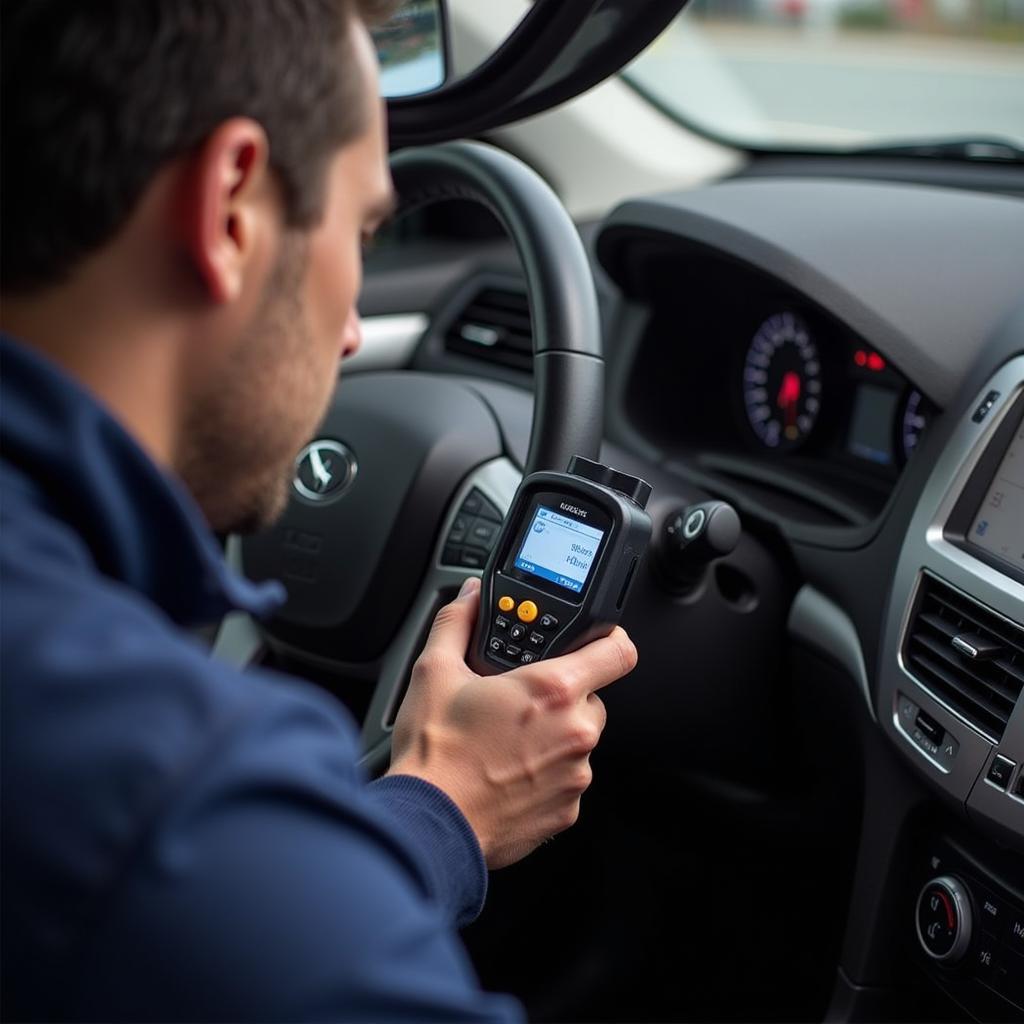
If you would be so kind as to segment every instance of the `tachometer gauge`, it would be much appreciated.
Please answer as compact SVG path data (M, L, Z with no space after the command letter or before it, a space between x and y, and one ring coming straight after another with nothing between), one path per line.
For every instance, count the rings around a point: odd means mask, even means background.
M925 399L917 389L911 391L906 401L901 421L901 449L905 460L909 458L918 445L920 438L927 426L928 416Z
M806 324L796 313L784 312L772 316L761 325L750 344L743 371L743 392L746 414L756 437L767 447L782 450L794 448L806 440L814 425L820 409L822 382L819 356Z

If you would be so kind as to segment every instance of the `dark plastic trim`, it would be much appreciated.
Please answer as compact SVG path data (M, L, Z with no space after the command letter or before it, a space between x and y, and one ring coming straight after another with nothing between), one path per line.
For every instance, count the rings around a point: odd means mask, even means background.
M480 134L555 106L583 92L617 72L657 36L685 4L684 0L559 0L537 0L510 35L492 56L468 75L431 92L389 101L389 125L392 148L440 142Z

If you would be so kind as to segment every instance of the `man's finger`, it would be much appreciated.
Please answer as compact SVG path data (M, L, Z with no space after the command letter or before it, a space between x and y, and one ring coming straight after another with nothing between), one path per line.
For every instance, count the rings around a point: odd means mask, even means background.
M421 657L456 658L460 661L464 660L470 643L479 607L480 580L471 576L464 583L457 598L440 609L435 618Z
M539 699L555 705L575 703L595 691L611 683L632 671L637 661L637 651L625 631L617 625L607 637L596 640L575 652L546 660L515 670L518 675L526 680Z

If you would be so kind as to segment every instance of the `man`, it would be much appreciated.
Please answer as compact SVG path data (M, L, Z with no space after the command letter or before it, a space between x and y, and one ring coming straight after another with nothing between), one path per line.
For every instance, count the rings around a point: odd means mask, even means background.
M186 630L236 607L266 614L279 595L230 575L210 532L257 528L272 521L284 504L293 457L323 414L340 358L357 348L360 247L392 207L375 62L365 23L380 14L369 0L8 0L4 6L0 526L3 795L3 1014L14 1019L494 1019L517 1015L513 1001L481 993L453 929L480 912L488 867L510 864L574 821L605 712L595 690L632 670L636 651L621 630L575 654L517 670L497 681L476 678L463 661L478 603L476 581L438 615L396 726L389 775L367 787L357 771L357 734L345 711L320 691L264 671L241 673L210 660Z

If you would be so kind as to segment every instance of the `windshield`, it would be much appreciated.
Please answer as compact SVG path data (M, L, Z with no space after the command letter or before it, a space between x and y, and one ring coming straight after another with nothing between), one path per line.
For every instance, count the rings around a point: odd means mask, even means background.
M1024 148L1024 0L695 0L627 71L626 78L674 117L713 135L758 148L847 149L884 145L992 140ZM999 155L990 147L976 146L965 155Z

